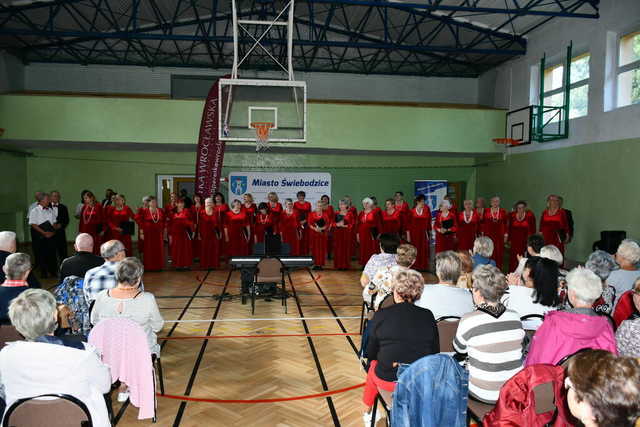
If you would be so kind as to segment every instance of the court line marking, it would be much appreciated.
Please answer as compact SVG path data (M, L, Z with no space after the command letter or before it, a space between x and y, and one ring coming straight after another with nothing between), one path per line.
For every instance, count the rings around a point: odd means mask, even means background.
M158 340L178 340L201 339L209 339L232 338L267 338L290 337L316 337L339 336L359 336L361 333L350 333L320 333L310 334L312 333L304 334L267 334L245 335L225 335L211 336L213 335L205 336L187 336L159 337Z
M164 323L206 323L229 322L236 322L259 321L270 321L272 320L277 321L320 320L328 320L351 319L360 319L360 316L347 316L335 317L297 317L275 318L241 318L219 319L198 319L194 320L190 319L186 320L177 319L173 320L165 320Z
M220 399L200 398L187 396L169 395L167 394L163 395L157 394L158 397L187 401L213 403L241 403L245 404L266 403L270 403L290 401L310 399L314 398L325 397L350 391L356 389L364 387L365 383L361 383L352 386L346 387L340 389L332 390L314 394L281 398L258 399L246 400Z

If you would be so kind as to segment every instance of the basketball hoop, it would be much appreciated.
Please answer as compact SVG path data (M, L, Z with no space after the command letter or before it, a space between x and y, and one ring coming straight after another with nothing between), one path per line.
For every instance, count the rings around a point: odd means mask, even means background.
M255 129L256 133L256 150L257 152L266 150L269 146L269 138L271 129L274 127L274 123L270 122L252 122L251 127Z
M517 146L523 144L522 140L515 139L511 138L495 138L492 140L498 144L499 144L511 146Z

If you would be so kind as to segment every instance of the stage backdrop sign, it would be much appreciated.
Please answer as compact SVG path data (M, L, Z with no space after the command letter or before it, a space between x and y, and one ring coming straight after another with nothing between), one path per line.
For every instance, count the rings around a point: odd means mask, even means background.
M272 191L277 193L280 201L284 206L284 199L290 198L295 202L297 191L304 191L306 194L306 199L313 204L325 194L331 196L331 174L327 173L299 172L286 173L268 172L233 172L229 174L229 203L234 199L242 200L242 195L249 192L253 197L256 204L267 200L267 194Z
M448 181L444 180L414 180L415 188L415 195L425 195L425 201L431 212L432 216L432 230L435 219L436 212L440 203L442 202L447 194Z

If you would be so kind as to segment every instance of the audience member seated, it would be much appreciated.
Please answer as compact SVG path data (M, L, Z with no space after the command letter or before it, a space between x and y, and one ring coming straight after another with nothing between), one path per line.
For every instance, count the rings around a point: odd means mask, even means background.
M11 231L0 231L0 266L4 265L6 258L17 250L16 234ZM30 272L27 281L29 287L34 288L41 288L41 284L35 276L33 272ZM5 274L0 267L0 283L4 282L5 278Z
M584 348L604 349L616 353L616 346L614 334L611 323L607 317L598 315L592 308L593 304L600 296L602 292L602 281L591 271L582 267L577 267L567 275L568 297L569 302L573 308L548 312L543 323L538 329L532 339L525 365L528 366L539 363L557 364L562 358Z
M523 274L524 268L528 257L539 257L541 249L545 244L543 236L540 234L532 234L527 239L527 256L522 256L518 255L518 265L513 273L515 273L520 276Z
M631 299L632 306L629 310L630 314L620 323L616 333L617 348L620 355L640 358L640 278L635 283L633 289L625 294L616 308L616 314L623 309L623 302L627 297Z
M474 242L472 260L473 258L473 268L475 269L477 266L490 264L495 266L495 261L491 257L494 250L494 246L493 242L489 237L485 236L481 236L476 238Z
M395 389L397 378L397 369L399 364L409 364L425 356L439 352L439 341L437 327L433 314L428 310L418 307L414 303L421 295L424 285L424 279L419 272L412 270L398 271L394 277L393 294L395 304L377 312L373 318L367 352L370 362L363 398L364 403L367 409L363 416L365 427L371 425L371 410L378 392L378 388L391 392Z
M503 301L506 307L516 312L521 317L531 314L544 315L548 312L557 308L560 302L558 291L558 266L556 262L548 259L535 256L528 257L522 275L523 282L517 273L511 273L506 277L509 285L508 294L504 296ZM525 330L536 330L542 322L538 319L529 319L522 324Z
M93 427L110 427L110 423L103 394L109 392L111 385L110 369L102 363L95 352L85 348L81 342L53 336L56 325L57 312L55 299L49 292L39 289L28 289L13 300L9 307L9 315L11 322L27 341L10 342L0 353L0 368L1 382L4 387L7 407L13 404L16 400L46 394L67 394L72 395L85 403L91 415Z
M94 300L98 294L104 290L115 288L117 284L115 274L118 263L126 257L125 246L119 241L113 239L102 244L100 248L101 257L106 261L100 266L88 270L84 277L83 290L88 303Z
M636 267L640 261L640 246L635 241L628 239L624 239L620 244L615 255L615 259L620 268L611 272L606 282L615 288L616 294L614 305L618 302L622 294L632 289L634 283L640 276L640 270Z
M368 286L371 280L379 269L383 267L395 265L396 263L396 259L395 255L400 242L398 235L393 233L381 233L379 240L381 253L372 255L366 264L360 279L362 287Z
M369 304L373 300L373 305L374 311L378 309L383 300L392 294L393 276L399 271L409 269L415 262L417 254L417 250L413 245L407 244L402 244L397 249L395 257L396 259L396 264L380 268L375 274L370 285L363 289L363 298ZM392 304L393 299L390 296L389 300Z
M637 426L640 415L640 360L628 357L618 357L608 352L600 350L594 350L578 354L570 359L567 370L567 377L565 381L568 395L567 399L570 412L586 427L630 427Z
M459 259L461 267L460 273L460 277L458 278L457 285L459 288L466 289L470 291L472 287L472 282L473 260L469 252L467 251L459 251L455 253Z
M456 253L452 251L445 251L436 255L435 263L436 275L439 281L438 284L426 284L420 298L415 303L417 306L429 309L437 319L446 316L456 316L460 317L465 314L473 311L473 304L471 291L457 287L457 283L460 275L460 261Z
M540 251L540 257L549 259L554 261L557 263L560 270L560 274L563 276L566 275L566 271L561 269L564 263L564 257L561 251L554 245L545 245Z
M636 280L636 281L632 290L624 293L620 298L614 309L613 317L616 328L620 326L623 321L630 319L635 318L635 316L640 316L640 314L636 308L634 300L633 301L634 290L637 289L640 283L640 278Z
M93 239L91 235L87 233L81 233L76 237L74 247L76 251L76 254L62 261L60 269L60 282L62 282L66 277L73 276L84 278L88 270L101 266L105 261L103 258L93 254Z
M157 342L157 332L163 328L163 320L153 294L140 290L140 285L144 271L142 263L136 257L128 257L118 263L115 272L117 286L111 289L105 289L96 296L94 306L91 313L91 322L94 326L101 320L114 317L122 317L132 320L140 325L146 332L150 353L158 355L160 351L160 347Z
M9 324L8 310L10 302L21 293L29 288L26 279L31 271L32 267L29 255L22 253L13 253L7 257L2 268L6 278L0 287L0 324Z
M505 277L496 266L484 265L474 268L472 295L477 309L464 315L460 321L453 344L457 353L469 355L469 393L471 397L486 403L495 403L498 399L501 386L514 375L522 369L522 341L525 335L518 313L505 307L500 301L508 288Z
M612 313L615 296L615 289L607 284L607 280L610 274L617 266L613 257L608 252L601 250L596 250L589 256L585 266L588 269L592 271L601 279L603 286L603 294L594 304L594 310L599 313L610 314Z

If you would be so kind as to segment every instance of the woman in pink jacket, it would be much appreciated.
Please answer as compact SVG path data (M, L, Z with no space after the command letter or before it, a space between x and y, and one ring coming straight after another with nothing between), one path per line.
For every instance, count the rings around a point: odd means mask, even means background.
M589 270L579 267L572 270L566 277L568 289L568 298L573 308L565 310L548 312L542 324L535 334L531 342L525 366L543 363L556 364L566 356L570 355L583 348L602 349L617 354L615 337L611 322L607 317L598 315L591 307L603 292L602 283L599 277Z

